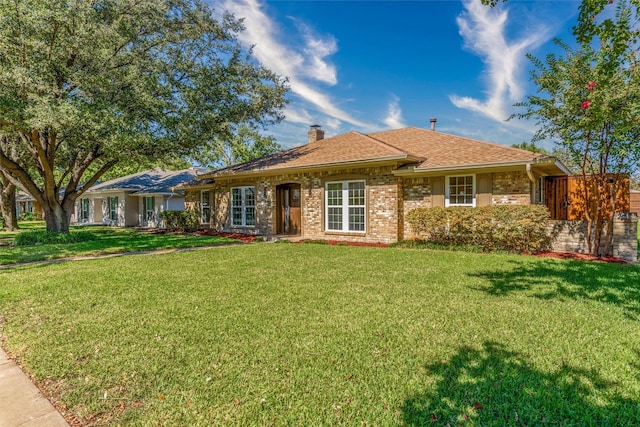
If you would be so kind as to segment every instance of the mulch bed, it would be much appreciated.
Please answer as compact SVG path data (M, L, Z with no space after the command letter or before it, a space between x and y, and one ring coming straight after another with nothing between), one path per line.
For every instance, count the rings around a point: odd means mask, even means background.
M612 263L626 264L629 262L621 258L611 257L595 257L591 255L579 253L559 252L546 251L535 254L535 256L546 258L567 259L589 261Z

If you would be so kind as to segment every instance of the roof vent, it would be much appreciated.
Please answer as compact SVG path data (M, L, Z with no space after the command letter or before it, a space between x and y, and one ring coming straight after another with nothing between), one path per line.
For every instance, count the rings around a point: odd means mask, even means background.
M430 119L431 129L431 131L435 131L435 127L437 120L438 119L434 117Z
M308 133L308 143L313 143L321 140L324 139L324 131L320 129L322 127L318 125L311 125L309 130Z

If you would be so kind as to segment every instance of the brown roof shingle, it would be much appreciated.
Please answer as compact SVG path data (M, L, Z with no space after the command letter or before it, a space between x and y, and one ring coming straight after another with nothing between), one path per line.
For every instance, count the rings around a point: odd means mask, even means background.
M506 146L414 127L378 132L367 135L354 131L321 140L207 174L200 177L205 179L236 174L256 174L261 172L295 168L313 167L372 161L397 160L414 163L415 170L425 170L445 168L532 162L541 159L550 158L550 156Z

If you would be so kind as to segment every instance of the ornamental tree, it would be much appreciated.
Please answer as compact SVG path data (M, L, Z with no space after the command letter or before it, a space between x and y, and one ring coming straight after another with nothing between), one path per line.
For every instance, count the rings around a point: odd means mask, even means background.
M573 29L579 45L575 48L556 40L565 53L561 57L551 53L543 61L529 55L533 64L532 79L538 87L537 94L528 96L526 101L516 105L526 109L516 117L536 119L538 127L534 140L553 139L563 152L567 153L573 164L578 165L585 185L583 189L588 227L588 244L590 254L598 256L611 254L613 217L616 209L616 195L622 177L632 174L640 164L640 121L640 79L636 46L638 33L638 8L626 2L619 2L614 17L598 21L597 16L609 2L586 1L582 4L578 25ZM608 204L610 216L604 217L603 203ZM602 242L605 228L607 238ZM605 202L592 204L592 200Z
M146 163L174 158L193 158L203 150L214 152L214 145L232 139L242 127L257 129L281 120L287 86L286 81L258 64L238 45L237 35L243 28L240 21L227 14L214 17L210 8L198 0L66 0L51 2L36 0L0 0L0 139L0 169L12 183L21 185L42 205L48 231L67 231L76 199L107 171L121 161ZM11 152L27 153L27 156L12 156Z

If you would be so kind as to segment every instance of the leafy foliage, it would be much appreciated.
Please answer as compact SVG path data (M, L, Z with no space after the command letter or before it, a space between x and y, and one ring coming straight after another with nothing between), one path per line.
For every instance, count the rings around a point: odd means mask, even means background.
M43 207L48 230L67 231L75 199L118 162L148 163L176 158L192 158L202 151L217 153L216 147L222 141L233 140L241 127L256 131L280 120L287 82L255 62L240 46L235 37L243 28L241 22L227 13L216 19L207 5L197 0L84 1L72 0L57 2L0 0L0 168L23 186Z
M180 211L174 210L166 210L160 213L160 217L164 222L165 228L172 230L178 230L193 231L201 228L199 213L195 211L191 210Z
M414 234L419 237L434 243L479 246L484 251L502 250L525 253L531 253L547 249L550 244L550 238L547 232L549 213L545 206L538 205L496 205L470 209L466 207L452 207L446 208L438 207L414 209L408 213L406 219L409 223Z
M531 78L538 85L538 94L528 96L526 101L517 105L525 110L516 117L535 119L539 127L534 139L550 139L555 140L571 166L579 171L584 181L592 181L594 185L584 187L583 200L601 200L609 207L610 217L603 216L604 209L587 206L586 215L588 223L587 242L591 255L610 255L613 247L612 236L613 214L616 210L616 198L610 195L617 194L616 182L621 182L620 177L636 173L640 162L640 125L637 119L640 109L640 79L636 45L638 41L639 15L638 2L619 1L614 18L597 18L609 3L601 1L584 1L581 6L579 20L573 32L580 46L575 49L559 40L557 44L565 51L561 57L550 53L544 61L529 55L534 67ZM608 180L614 180L613 188L608 192Z
M15 238L15 242L16 246L29 246L47 244L65 244L91 241L95 239L96 237L93 233L85 231L76 231L69 233L52 232L43 230L38 230L34 231L27 231L17 234Z

